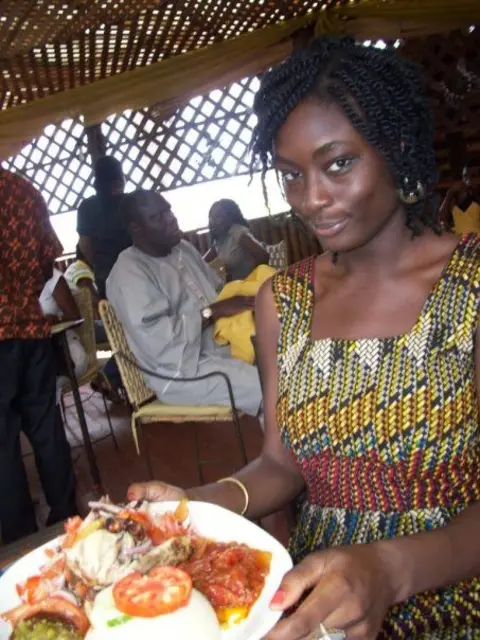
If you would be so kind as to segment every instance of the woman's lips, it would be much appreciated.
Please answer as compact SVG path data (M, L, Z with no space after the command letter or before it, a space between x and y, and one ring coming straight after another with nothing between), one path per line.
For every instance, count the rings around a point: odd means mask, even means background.
M326 223L312 223L311 226L316 235L320 237L331 237L336 235L342 232L348 223L348 218L343 218L343 219Z

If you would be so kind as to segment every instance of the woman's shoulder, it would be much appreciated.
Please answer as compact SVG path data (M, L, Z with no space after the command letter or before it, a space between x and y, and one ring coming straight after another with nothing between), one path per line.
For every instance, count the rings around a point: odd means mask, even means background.
M290 265L284 269L278 271L272 278L272 286L275 293L279 293L288 294L293 293L294 289L298 290L302 286L306 289L310 288L313 284L316 256L310 256Z
M469 233L460 240L458 247L459 266L458 271L463 274L463 277L469 280L478 294L480 295L480 236L475 233Z
M247 227L243 225L239 224L233 224L230 228L228 232L228 237L232 239L238 240L245 235L253 236L251 230Z

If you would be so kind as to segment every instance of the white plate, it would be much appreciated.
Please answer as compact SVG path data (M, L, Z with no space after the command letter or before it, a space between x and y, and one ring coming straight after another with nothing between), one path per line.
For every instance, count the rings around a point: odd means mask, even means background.
M259 640L277 623L281 613L272 611L269 607L269 603L279 585L284 574L292 568L292 561L286 549L276 540L265 531L246 519L221 507L209 503L197 502L189 502L190 525L203 536L222 542L234 542L243 543L260 550L272 552L271 569L262 592L246 621L231 630L222 632L222 640ZM36 574L45 562L45 549L54 546L54 540L28 554L10 567L0 579L0 611L5 611L21 604L15 589L17 584ZM158 514L176 509L177 503L165 502L152 505L152 511ZM11 630L7 623L0 621L0 640L8 640Z

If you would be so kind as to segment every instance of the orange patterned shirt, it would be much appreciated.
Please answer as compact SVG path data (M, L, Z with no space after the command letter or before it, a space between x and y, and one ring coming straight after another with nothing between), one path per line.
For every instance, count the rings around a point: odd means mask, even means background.
M54 260L62 254L62 247L51 225L46 204L41 195L28 181L18 175L0 168L0 340L17 339L39 339L49 336L50 326L43 316L38 302L38 298L46 281L51 277Z

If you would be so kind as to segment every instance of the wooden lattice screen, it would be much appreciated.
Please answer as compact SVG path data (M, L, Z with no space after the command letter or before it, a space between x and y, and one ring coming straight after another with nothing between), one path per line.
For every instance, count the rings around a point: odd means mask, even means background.
M245 79L222 90L215 90L206 95L194 99L167 120L157 121L154 109L125 113L109 118L102 128L107 142L107 152L120 160L133 186L167 190L215 179L244 174L249 171L248 158L248 148L255 119L251 111L254 95L259 85L259 79L254 77Z
M47 202L51 214L63 213L76 209L83 198L93 194L91 161L87 152L87 145L84 126L81 119L68 119L58 126L51 125L45 128L44 134L27 145L18 155L2 163L4 167L21 173L40 189Z
M127 179L127 189L140 188L166 190L214 179L248 173L248 147L254 122L251 108L259 80L255 77L246 79L192 100L167 120L157 121L154 109L128 112L110 117L101 127L107 141L107 153L121 160ZM3 163L4 167L21 172L41 190L52 214L69 212L77 209L82 199L94 193L91 161L88 153L85 133L80 120L67 120L60 127L48 126L43 135L28 145L16 156Z
M247 149L254 121L250 109L259 79L251 78L195 99L163 121L157 121L154 109L125 113L110 117L102 126L107 142L107 150L122 162L131 187L154 188L168 190L209 180L246 173L248 169ZM469 153L480 153L480 29L468 35L456 33L449 36L433 36L425 40L411 40L399 51L424 65L437 118L438 134L437 152L443 185L448 186L450 175L446 134L462 130L467 139ZM93 193L91 165L81 120L67 120L58 127L48 126L45 133L4 164L25 174L45 194L52 215L76 210L82 198Z

